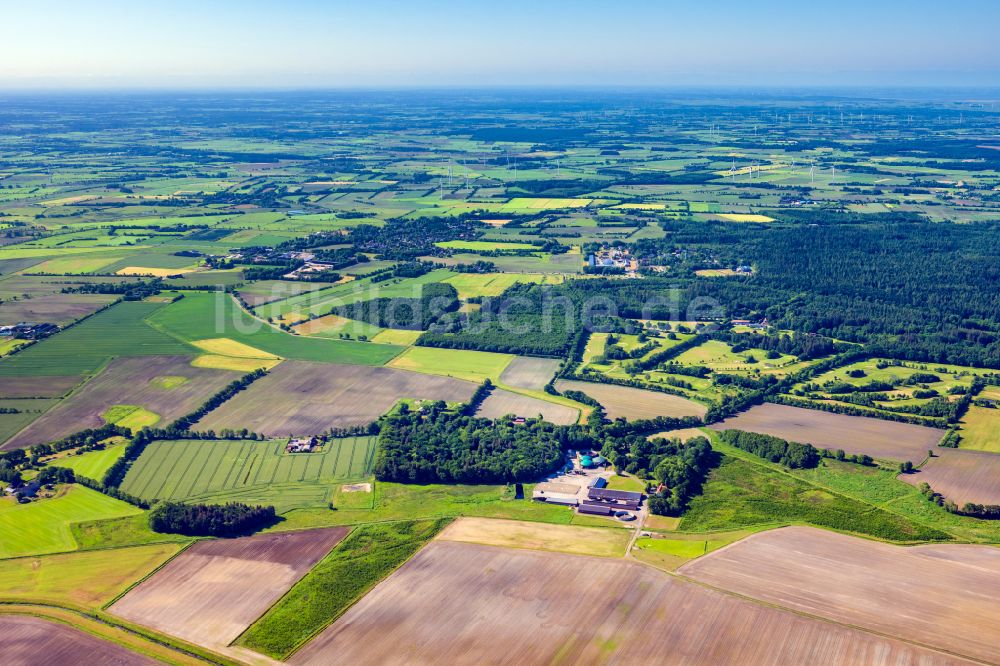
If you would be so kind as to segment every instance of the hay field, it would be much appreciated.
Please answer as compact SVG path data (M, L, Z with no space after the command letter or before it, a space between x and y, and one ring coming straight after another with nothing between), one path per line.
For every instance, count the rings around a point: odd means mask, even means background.
M198 542L134 588L108 609L114 615L209 648L220 648L228 645L348 534L348 528L327 528L313 530Z
M766 403L711 426L715 430L735 429L766 434L801 443L809 443L821 449L842 449L849 454L866 454L879 458L918 462L925 458L928 450L935 448L944 434L943 430L917 425L887 421L874 418L837 414L791 406Z
M160 417L158 423L165 424L195 409L210 396L238 377L237 373L192 367L188 356L151 356L115 359L99 374L6 442L3 449L21 448L58 439L86 428L101 427L105 422L103 415L116 405L139 406ZM159 380L164 377L185 377L187 381L178 385L175 380L166 384ZM118 410L108 415L113 417L122 411Z
M961 438L960 448L967 449L1000 453L1000 409L980 407L974 405L969 407L961 422Z
M5 601L35 602L96 608L109 602L175 555L182 547L182 543L160 543L126 548L109 548L36 557L22 557L0 561L0 590Z
M935 457L927 461L916 473L899 475L899 479L916 486L923 482L929 483L933 490L940 493L960 506L967 502L1000 505L1000 455L993 453L958 449L936 448Z
M606 410L608 417L612 419L623 417L627 419L650 419L658 416L673 417L694 416L703 417L707 411L706 406L678 396L624 386L572 380L556 380L556 388L561 392L567 390L581 391L599 402Z
M476 412L476 416L484 418L495 419L511 414L527 418L535 418L541 415L544 420L557 425L571 425L577 422L580 413L577 409L528 396L522 395L501 389L494 389Z
M510 520L467 517L462 517L455 520L438 535L439 540L515 548L607 557L623 557L631 534L628 530L599 527L583 527L567 525L558 525Z
M30 299L13 301L7 299L0 304L0 325L8 325L20 322L46 322L64 326L92 313L115 300L117 296L105 294L53 294L34 297Z
M389 664L612 663L758 664L820 664L893 663L949 664L959 661L922 648L764 606L679 580L640 564L619 560L437 541L423 549L290 659L290 664L369 663Z
M467 401L477 387L469 382L381 367L343 365L300 361L284 361L267 375L209 414L198 422L197 429L248 428L253 431L276 437L322 433L333 427L345 427L370 423L389 410L401 398L414 398L451 401Z
M963 546L951 551L949 546L932 546L926 555L921 547L901 547L807 527L791 527L759 533L681 567L679 573L720 588L796 610L994 663L1000 661L1000 592L1000 549L989 546Z
M45 664L112 664L116 666L151 666L159 662L66 625L37 617L17 615L2 615L0 619L0 657L5 666L41 666Z
M533 390L542 390L547 383L553 378L561 363L560 359L553 359L522 356L518 356L513 358L504 370L500 377L500 382L511 387Z
M426 347L411 347L387 363L389 367L398 368L423 373L448 376L479 383L488 378L497 384L503 372L514 357L508 354L481 351Z

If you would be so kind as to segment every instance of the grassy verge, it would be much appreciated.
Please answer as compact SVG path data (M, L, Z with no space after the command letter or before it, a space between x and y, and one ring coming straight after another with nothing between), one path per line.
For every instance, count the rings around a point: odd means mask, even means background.
M448 519L438 519L366 525L359 527L300 581L237 640L238 644L278 659L284 658L339 617L352 605L379 582L413 555L447 523Z
M337 496L342 502L334 512L327 508L295 509L283 515L284 521L275 526L275 530L302 529L342 525L353 525L374 522L465 516L503 518L569 525L575 514L571 509L525 499L514 499L512 487L481 485L451 485L439 484L417 485L382 482L374 482L374 493L341 493ZM525 496L531 498L532 485L524 485Z

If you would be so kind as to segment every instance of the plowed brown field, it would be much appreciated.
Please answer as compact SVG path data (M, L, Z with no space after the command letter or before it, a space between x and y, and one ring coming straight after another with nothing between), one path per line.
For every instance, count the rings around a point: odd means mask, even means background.
M289 660L293 664L547 664L551 663L690 664L920 664L924 666L964 662L934 651L750 602L673 578L645 566L625 561L438 541L426 547Z
M110 607L112 614L210 648L218 649L228 645L262 614L341 540L348 534L348 528L329 528L312 530L197 542Z
M769 403L756 406L745 412L710 426L716 430L734 429L771 435L795 442L811 444L821 449L842 449L849 454L867 454L873 457L918 463L925 458L928 450L935 448L945 431L924 426L883 420L874 418L837 414L822 411Z
M935 452L935 457L927 461L916 473L899 475L901 480L914 485L927 482L933 490L940 493L960 506L967 502L1000 505L1000 454L958 449L937 448Z
M707 407L682 397L659 392L609 384L571 380L556 380L556 387L558 391L573 390L583 392L600 403L605 409L609 418L614 419L620 417L628 419L650 419L658 416L671 417L696 416L702 417L707 413Z
M132 652L118 645L62 624L30 616L0 615L0 662L5 666L48 666L66 664L96 664L120 666L143 666L157 664L154 660Z
M248 428L252 431L276 437L292 434L318 434L335 427L346 427L370 423L389 410L396 401L403 398L415 398L452 401L467 401L476 389L475 383L452 378L389 368L292 361L284 361L264 377L208 415L197 424L198 429Z
M994 663L1000 662L1000 549L989 546L957 546L901 547L807 527L790 527L756 534L680 567L679 573L710 585L792 609Z

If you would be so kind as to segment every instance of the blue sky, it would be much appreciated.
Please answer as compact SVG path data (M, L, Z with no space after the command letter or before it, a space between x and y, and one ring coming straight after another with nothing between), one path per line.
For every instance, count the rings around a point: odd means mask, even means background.
M154 3L113 0L33 0L4 4L0 48L0 87L146 87L268 87L290 88L526 85L530 86L813 85L1000 85L1000 3L994 0L902 1L718 0L491 1L299 0L161 0Z

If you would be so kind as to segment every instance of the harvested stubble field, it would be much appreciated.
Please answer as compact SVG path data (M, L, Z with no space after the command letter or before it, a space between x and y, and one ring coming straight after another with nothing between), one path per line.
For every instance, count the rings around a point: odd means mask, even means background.
M553 377L560 364L559 359L553 359L519 356L513 359L504 370L500 377L501 382L511 387L533 390L541 390Z
M284 452L285 441L224 440L220 441L198 440L157 441L149 444L127 474L122 486L126 492L145 499L188 500L195 498L208 501L217 495L231 495L263 490L275 485L338 483L371 475L376 440L370 436L329 440L320 452L288 454ZM317 488L319 495L325 497L329 489ZM282 495L290 494L288 488L283 488ZM274 502L280 512L282 503Z
M589 663L790 664L920 663L926 665L965 662L930 650L761 605L673 578L642 565L619 560L437 541L426 547L289 660L293 664L364 663L397 664Z
M807 527L790 527L759 533L681 567L679 573L709 585L796 610L974 658L994 663L1000 660L1000 549L989 546L955 546L901 547Z
M899 479L916 486L923 482L928 483L932 489L961 506L967 502L996 505L1000 505L1000 455L994 453L957 449L938 448L935 452L935 457L928 460L916 473L899 475Z
M0 660L6 666L43 666L51 664L112 664L116 666L137 666L154 665L158 662L64 624L26 615L2 615L0 619Z
M867 454L876 458L918 462L925 457L928 450L935 448L944 434L944 430L918 425L888 421L873 418L838 414L784 405L767 403L753 407L747 411L711 426L715 430L735 429L771 435L795 442L812 444L820 449L843 450L849 454Z
M5 377L0 383L0 398L50 398L59 397L67 393L83 379L79 376L27 376L25 377Z
M498 519L463 517L455 520L438 535L438 540L528 549L607 557L622 557L631 536L631 531L615 528L571 526Z
M556 380L556 388L560 391L573 390L582 392L598 401L605 409L609 418L614 419L620 417L628 419L651 419L659 416L670 417L696 416L703 417L707 411L707 407L679 396L623 386L571 380Z
M198 542L129 592L108 609L115 615L206 647L218 649L230 644L322 558L349 532L348 528L326 528L313 530Z
M501 389L494 389L476 412L476 416L485 418L496 419L510 414L527 418L535 418L540 414L544 420L559 425L570 425L576 423L579 417L579 411L573 408L548 402L537 398L522 395Z
M99 374L2 445L4 449L22 448L36 444L55 440L86 428L100 427L106 422L102 416L113 405L135 405L143 407L160 417L158 424L165 424L195 409L209 397L237 378L239 374L226 371L192 367L189 356L152 356L115 359ZM187 381L180 383L159 381L163 378L184 377Z
M370 423L386 412L400 399L411 398L452 401L467 401L476 389L475 384L457 379L388 368L293 361L284 361L264 377L197 423L197 429L247 428L274 437L322 433L331 428L348 427Z
M101 307L115 300L118 296L101 294L52 294L35 297L30 299L13 301L8 300L0 303L0 325L8 325L20 322L46 322L64 326L94 312Z

